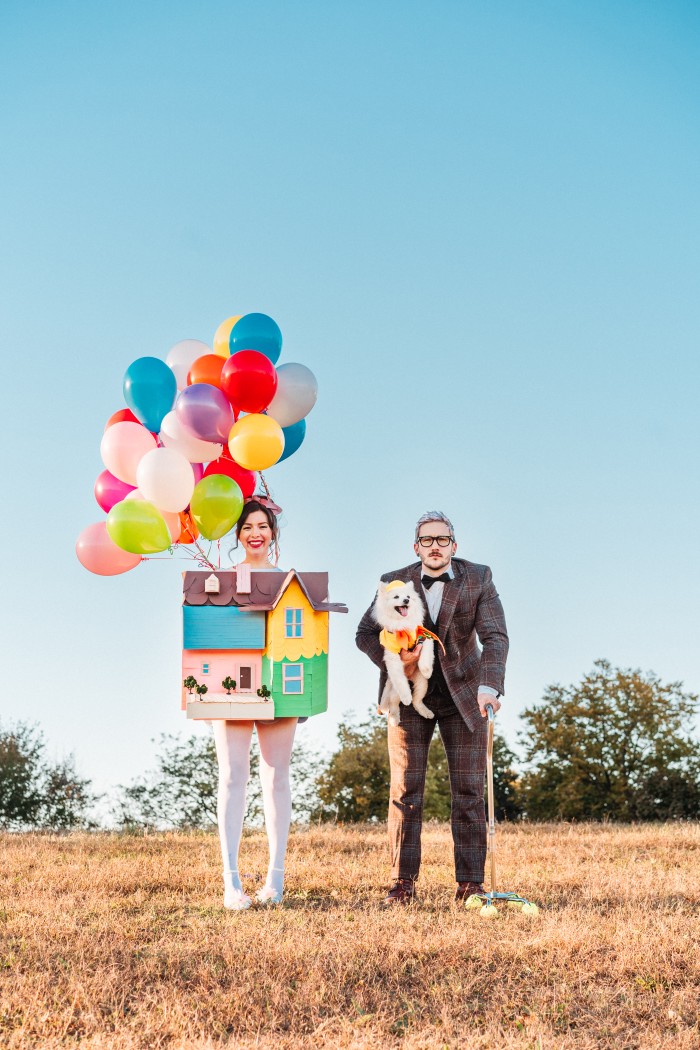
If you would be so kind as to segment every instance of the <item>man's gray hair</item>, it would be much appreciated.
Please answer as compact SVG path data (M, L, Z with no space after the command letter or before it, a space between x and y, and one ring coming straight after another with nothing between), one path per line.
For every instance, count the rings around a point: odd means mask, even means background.
M442 522L448 527L450 535L454 540L454 528L449 518L442 511L429 511L422 515L418 520L415 527L415 542L417 542L421 525L431 522Z

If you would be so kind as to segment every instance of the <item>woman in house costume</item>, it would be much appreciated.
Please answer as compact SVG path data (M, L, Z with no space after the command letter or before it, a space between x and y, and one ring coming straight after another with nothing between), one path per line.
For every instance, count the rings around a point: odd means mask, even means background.
M224 869L224 906L233 910L245 910L253 902L243 889L238 869L238 856L246 806L246 789L250 771L250 750L254 725L257 729L260 752L260 772L266 829L269 845L269 864L265 885L255 894L259 903L274 904L283 900L284 866L292 810L290 778L290 763L298 717L280 717L270 721L213 721L213 728L219 772L217 804L218 825ZM246 552L243 561L253 571L282 572L269 561L278 544L278 524L274 511L254 498L246 503L236 527L237 540Z

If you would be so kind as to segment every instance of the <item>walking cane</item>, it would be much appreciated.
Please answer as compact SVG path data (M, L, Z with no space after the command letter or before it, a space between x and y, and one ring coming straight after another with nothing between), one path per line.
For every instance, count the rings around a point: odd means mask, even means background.
M495 904L496 901L504 902L507 908L520 911L524 914L533 917L537 915L539 910L536 904L513 892L501 893L497 892L497 875L495 842L496 834L493 774L494 712L492 704L486 706L488 722L486 774L488 827L488 849L490 861L490 889L482 894L472 894L465 902L465 907L469 910L478 910L482 917L498 917L499 911Z

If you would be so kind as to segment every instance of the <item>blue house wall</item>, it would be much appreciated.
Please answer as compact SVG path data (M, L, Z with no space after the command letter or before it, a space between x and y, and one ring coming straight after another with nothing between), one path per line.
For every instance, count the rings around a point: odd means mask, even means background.
M252 650L265 648L265 632L266 614L262 611L257 612L239 608L235 606L205 606L183 606L183 649L189 650L204 649L235 649Z

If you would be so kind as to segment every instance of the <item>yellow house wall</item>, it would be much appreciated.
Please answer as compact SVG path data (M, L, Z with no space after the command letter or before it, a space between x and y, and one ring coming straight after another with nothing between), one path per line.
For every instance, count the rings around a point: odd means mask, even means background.
M328 651L328 613L315 613L303 593L297 581L293 580L285 592L279 604L267 617L266 654L276 660L286 659L293 662L303 657L309 658ZM284 634L285 620L285 609L303 609L302 618L302 637L297 639L286 638Z

